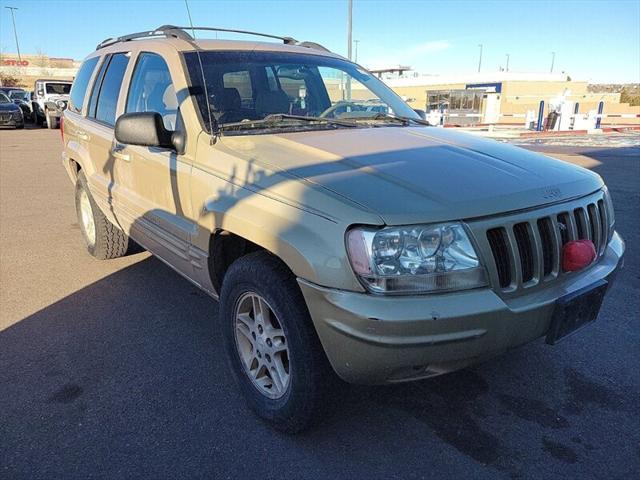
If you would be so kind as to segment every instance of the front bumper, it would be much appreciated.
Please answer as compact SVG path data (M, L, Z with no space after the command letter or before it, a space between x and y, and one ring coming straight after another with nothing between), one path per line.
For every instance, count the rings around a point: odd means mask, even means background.
M599 262L585 270L558 280L547 288L514 298L504 299L488 288L451 293L416 296L381 296L323 288L303 280L299 282L317 332L331 364L338 375L347 382L370 384L388 383L426 378L462 368L541 337L548 331L555 302L558 298L605 278L611 286L624 254L624 242L616 232Z
M11 118L6 120L2 119L0 119L0 127L15 127L24 126L24 120L21 116L20 119Z

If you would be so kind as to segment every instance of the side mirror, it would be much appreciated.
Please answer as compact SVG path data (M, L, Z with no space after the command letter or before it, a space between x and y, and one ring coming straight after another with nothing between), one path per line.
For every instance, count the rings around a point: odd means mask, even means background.
M414 109L415 112L419 115L422 120L426 120L427 118L426 112L424 110L420 109Z
M123 114L117 119L115 127L115 137L118 142L125 144L154 147L171 148L175 148L172 139L172 132L165 128L161 115L156 112L137 112Z

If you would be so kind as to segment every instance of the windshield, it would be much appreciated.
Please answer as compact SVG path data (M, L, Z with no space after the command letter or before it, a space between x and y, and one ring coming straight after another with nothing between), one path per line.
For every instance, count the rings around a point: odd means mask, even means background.
M10 100L4 93L0 92L0 103L12 103Z
M21 100L26 98L27 92L23 91L12 91L10 94L10 98L13 100Z
M68 95L71 88L71 84L67 83L46 83L46 93L49 94Z
M185 58L195 95L198 101L204 124L209 131L209 113L213 122L226 131L225 126L242 129L244 125L255 129L256 122L264 121L263 128L273 128L281 124L290 126L292 122L304 124L302 128L328 128L347 124L330 120L387 122L399 125L390 118L394 116L420 119L415 112L377 78L350 62L325 56L287 53L242 51L234 52L209 52L200 52L202 69L196 52L185 53ZM206 82L203 87L202 71ZM314 119L324 121L308 121Z

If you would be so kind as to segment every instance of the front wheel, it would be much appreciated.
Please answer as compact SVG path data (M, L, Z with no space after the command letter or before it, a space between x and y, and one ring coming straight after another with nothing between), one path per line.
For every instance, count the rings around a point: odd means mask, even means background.
M220 311L225 347L230 365L242 393L251 409L259 416L277 429L291 433L300 432L320 420L330 404L330 396L335 394L338 381L330 366L316 333L304 300L294 276L279 259L267 252L261 251L244 256L231 265L223 281L220 303Z

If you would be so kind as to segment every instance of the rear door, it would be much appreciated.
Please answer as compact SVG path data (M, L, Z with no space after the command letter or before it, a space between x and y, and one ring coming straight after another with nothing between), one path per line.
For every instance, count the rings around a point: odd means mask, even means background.
M117 115L118 101L123 81L131 56L129 51L107 55L102 63L93 86L87 110L87 115L82 130L91 160L95 170L88 179L92 194L107 216L118 226L128 232L131 220L127 214L125 193L121 187L118 170L120 163L128 161L119 156L117 151L113 152L114 142L114 128Z
M68 107L64 113L64 143L71 156L82 164L85 168L89 165L90 159L87 151L88 147L86 140L86 135L82 128L83 120L84 107L87 91L99 61L100 57L96 56L86 60L81 66L72 85Z

